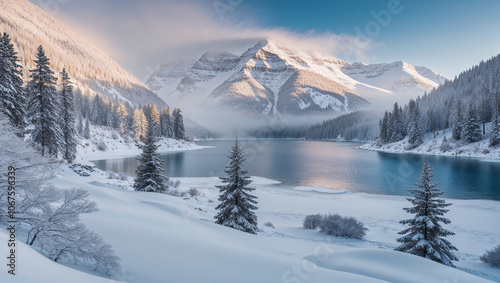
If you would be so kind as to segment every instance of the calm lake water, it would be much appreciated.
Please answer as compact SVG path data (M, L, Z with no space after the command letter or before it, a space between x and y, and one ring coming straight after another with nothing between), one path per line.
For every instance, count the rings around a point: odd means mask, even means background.
M392 154L361 150L357 148L362 143L293 140L279 139L264 139L260 140L241 140L242 145L245 150L247 159L244 164L250 175L263 177L280 181L287 186L318 186L360 192L395 195L409 195L407 188L416 188L412 184L419 177L423 161L428 158L435 174L434 182L439 182L439 188L446 193L442 196L447 198L500 200L500 162L491 162L475 159L455 157L446 157L412 154ZM228 162L227 156L234 141L218 140L214 141L201 141L197 144L214 147L200 150L167 153L161 156L165 163L166 175L170 177L207 177L224 175L223 171ZM120 158L122 159L99 160L94 162L98 168L133 175L138 162L135 158Z

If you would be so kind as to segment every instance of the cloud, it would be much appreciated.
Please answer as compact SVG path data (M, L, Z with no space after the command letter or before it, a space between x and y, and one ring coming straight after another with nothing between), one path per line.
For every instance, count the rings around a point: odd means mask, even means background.
M375 46L373 42L350 35L318 32L312 31L300 33L283 28L264 28L253 22L242 22L230 17L232 12L239 8L238 4L242 1L228 1L234 6L217 7L218 1L171 0L167 1L153 0L148 1L118 0L103 1L93 0L64 0L68 2L57 10L61 12L56 16L83 34L125 67L134 73L140 78L144 78L161 63L182 58L197 58L207 50L220 49L239 54L263 38L271 38L288 46L304 50L326 52L348 61L363 61L368 51ZM227 17L221 20L221 14Z

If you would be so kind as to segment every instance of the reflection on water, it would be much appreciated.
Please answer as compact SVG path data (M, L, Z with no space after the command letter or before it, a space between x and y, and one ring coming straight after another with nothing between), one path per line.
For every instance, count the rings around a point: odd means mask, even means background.
M357 149L360 143L344 142L329 142L294 140L256 140L248 141L242 140L242 144L247 154L246 168L250 174L280 181L285 185L319 186L344 189L356 192L365 192L381 194L408 195L407 189L413 187L412 183L419 177L423 160L428 159L435 172L434 181L440 183L438 187L447 193L443 197L473 199L491 199L500 200L500 162L486 162L474 159L411 154L395 154L374 152ZM174 177L191 177L222 176L228 160L227 155L234 141L201 141L201 145L216 146L201 150L169 153L161 156L165 163L166 175ZM121 159L95 161L96 166L101 169L134 175L138 161L134 158L123 158Z

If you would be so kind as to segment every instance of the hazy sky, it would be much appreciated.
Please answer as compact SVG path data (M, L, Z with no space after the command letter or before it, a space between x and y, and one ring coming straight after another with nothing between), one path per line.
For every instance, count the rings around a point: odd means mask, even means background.
M79 32L126 68L142 79L164 61L186 57L198 57L208 49L224 49L230 52L239 53L252 46L261 38L270 37L294 47L328 52L349 62L362 61L367 63L390 62L402 60L415 65L427 66L450 78L482 60L486 60L500 52L500 0L471 1L449 0L399 0L352 0L348 1L320 0L297 1L291 0L145 0L31 0L75 30Z

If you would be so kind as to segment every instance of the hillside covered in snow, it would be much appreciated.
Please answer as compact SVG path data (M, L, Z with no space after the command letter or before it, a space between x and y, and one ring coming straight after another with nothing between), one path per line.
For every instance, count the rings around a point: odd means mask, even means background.
M21 64L24 68L25 81L29 74L28 70L33 68L37 46L42 45L51 61L51 68L58 73L64 68L74 80L75 84L80 87L82 92L96 93L111 99L130 103L136 106L141 106L145 104L155 104L160 107L166 104L142 82L130 73L122 68L114 61L83 38L37 6L26 0L1 0L0 5L0 32L7 32L12 38Z
M70 277L72 282L236 282L378 282L488 282L500 280L499 270L479 261L479 256L499 240L498 226L482 225L470 220L480 218L484 221L495 221L499 211L495 201L447 200L453 202L449 215L457 235L449 238L459 248L457 268L452 268L415 256L395 251L397 234L403 227L395 219L407 217L401 208L409 206L405 197L342 193L323 188L275 187L276 181L252 177L259 203L258 215L260 232L256 236L215 224L213 219L219 191L214 186L220 183L218 178L178 178L181 184L177 189L181 193L195 187L200 194L194 197L187 193L180 197L163 194L136 192L131 189L132 179L113 179L109 172L96 170L87 177L77 175L66 164L58 169L54 183L61 188L81 187L88 191L100 210L83 218L85 224L107 239L121 259L121 273L108 277L85 266L66 261L54 263L26 245L20 244L18 256L22 263L19 267L19 274L12 278L5 272L0 273L0 281L13 283L40 282L66 283ZM301 227L304 216L317 213L338 213L355 217L364 223L368 229L366 239L360 240L332 237ZM3 229L0 233L0 242L6 240L8 236ZM1 245L0 252L5 252L6 245Z
M380 120L378 138L373 142L361 148L392 152L408 152L460 156L477 157L500 160L500 83L500 54L463 72L452 81L448 81L437 88L402 107L396 111L396 106Z

